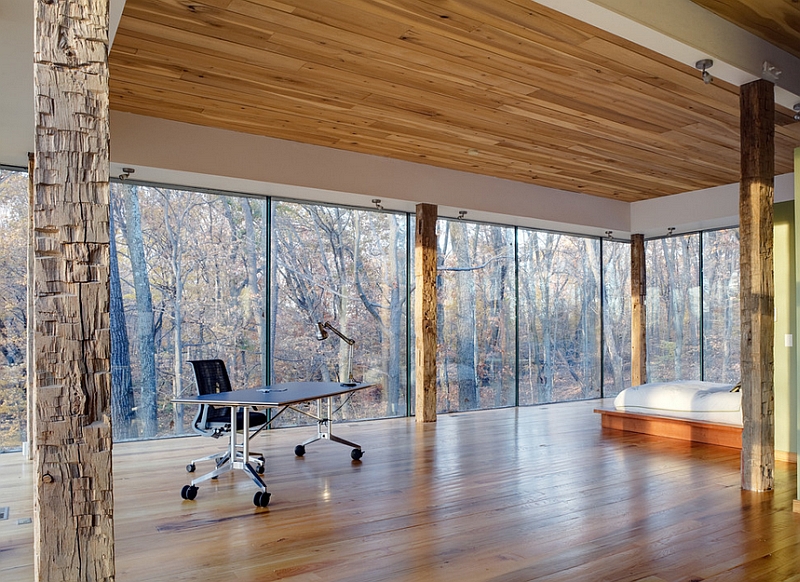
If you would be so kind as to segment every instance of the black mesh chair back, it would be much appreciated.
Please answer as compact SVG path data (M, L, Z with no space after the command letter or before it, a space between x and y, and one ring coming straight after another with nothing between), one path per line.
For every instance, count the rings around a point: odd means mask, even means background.
M224 361L219 359L213 359L209 360L192 360L189 362L193 368L196 380L199 395L213 394L225 392L230 392L232 388L231 384ZM229 413L227 409L208 406L208 411L205 418L207 422L223 422L230 419Z
M198 391L200 395L230 392L232 388L224 361L219 359L211 359L209 360L190 360L195 375ZM203 404L199 409L194 422L194 429L201 434L211 433L216 436L221 434L220 429L224 426L230 427L231 418L229 409L225 407L217 407ZM265 414L250 410L249 415L249 426L253 429L265 424L268 420ZM244 412L240 408L237 412L235 430L242 431Z

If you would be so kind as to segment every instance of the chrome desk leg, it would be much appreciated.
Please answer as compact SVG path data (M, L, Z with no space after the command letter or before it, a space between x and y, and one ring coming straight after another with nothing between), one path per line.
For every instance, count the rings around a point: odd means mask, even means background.
M243 470L256 484L261 492L265 493L267 489L266 485L250 462L249 447L249 409L243 406L243 422L242 453L241 460L234 460L233 465L235 468ZM236 408L232 407L232 425L235 429L236 415ZM235 457L235 448L233 443L231 453Z
M298 456L302 456L305 452L305 446L318 440L324 439L339 443L354 448L351 452L351 457L354 461L360 459L363 454L363 450L360 445L332 434L332 397L327 397L327 416L323 418L319 412L322 408L322 401L318 399L317 404L318 416L316 417L318 424L318 430L317 435L308 439L296 447L295 451Z

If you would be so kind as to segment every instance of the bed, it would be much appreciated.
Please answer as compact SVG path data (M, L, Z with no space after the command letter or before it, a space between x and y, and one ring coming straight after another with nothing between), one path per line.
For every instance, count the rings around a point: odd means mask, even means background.
M625 389L614 399L613 407L595 409L602 416L602 427L698 442L741 448L742 413L741 408L741 393L737 385L699 381L674 381L670 382L650 383Z

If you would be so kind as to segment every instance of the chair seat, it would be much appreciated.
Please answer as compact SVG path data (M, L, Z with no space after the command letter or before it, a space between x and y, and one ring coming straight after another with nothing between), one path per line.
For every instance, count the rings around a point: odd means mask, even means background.
M208 411L207 419L208 425L221 426L230 424L230 413L228 408L217 408L215 407ZM268 420L266 414L251 410L249 413L249 427L252 429L265 424ZM238 409L236 416L236 431L241 433L244 419L242 409Z
M249 411L249 427L251 428L260 426L267 423L267 415L263 413L255 411ZM241 409L237 411L236 420L236 428L237 432L243 431L244 417L243 411Z

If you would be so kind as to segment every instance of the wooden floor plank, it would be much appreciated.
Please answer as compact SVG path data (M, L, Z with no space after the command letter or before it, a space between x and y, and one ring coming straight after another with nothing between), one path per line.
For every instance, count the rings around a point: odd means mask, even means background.
M268 508L258 509L251 504L255 489L243 474L223 475L217 482L201 484L196 501L181 501L179 491L190 480L184 468L188 461L225 444L211 439L191 438L114 445L117 581L237 580L347 581L588 581L789 580L799 578L800 516L792 512L796 465L777 462L775 491L761 494L740 491L738 450L601 428L596 401L444 415L435 423L417 425L412 418L355 423L335 427L342 436L360 443L366 452L361 462L351 462L348 448L324 441L310 445L304 458L295 458L292 448L308 436L310 427L270 431L255 447L267 455L266 481L273 498ZM10 519L0 521L0 578L5 582L32 580L33 525L16 522L32 514L32 469L18 454L0 455L0 506L11 507Z

